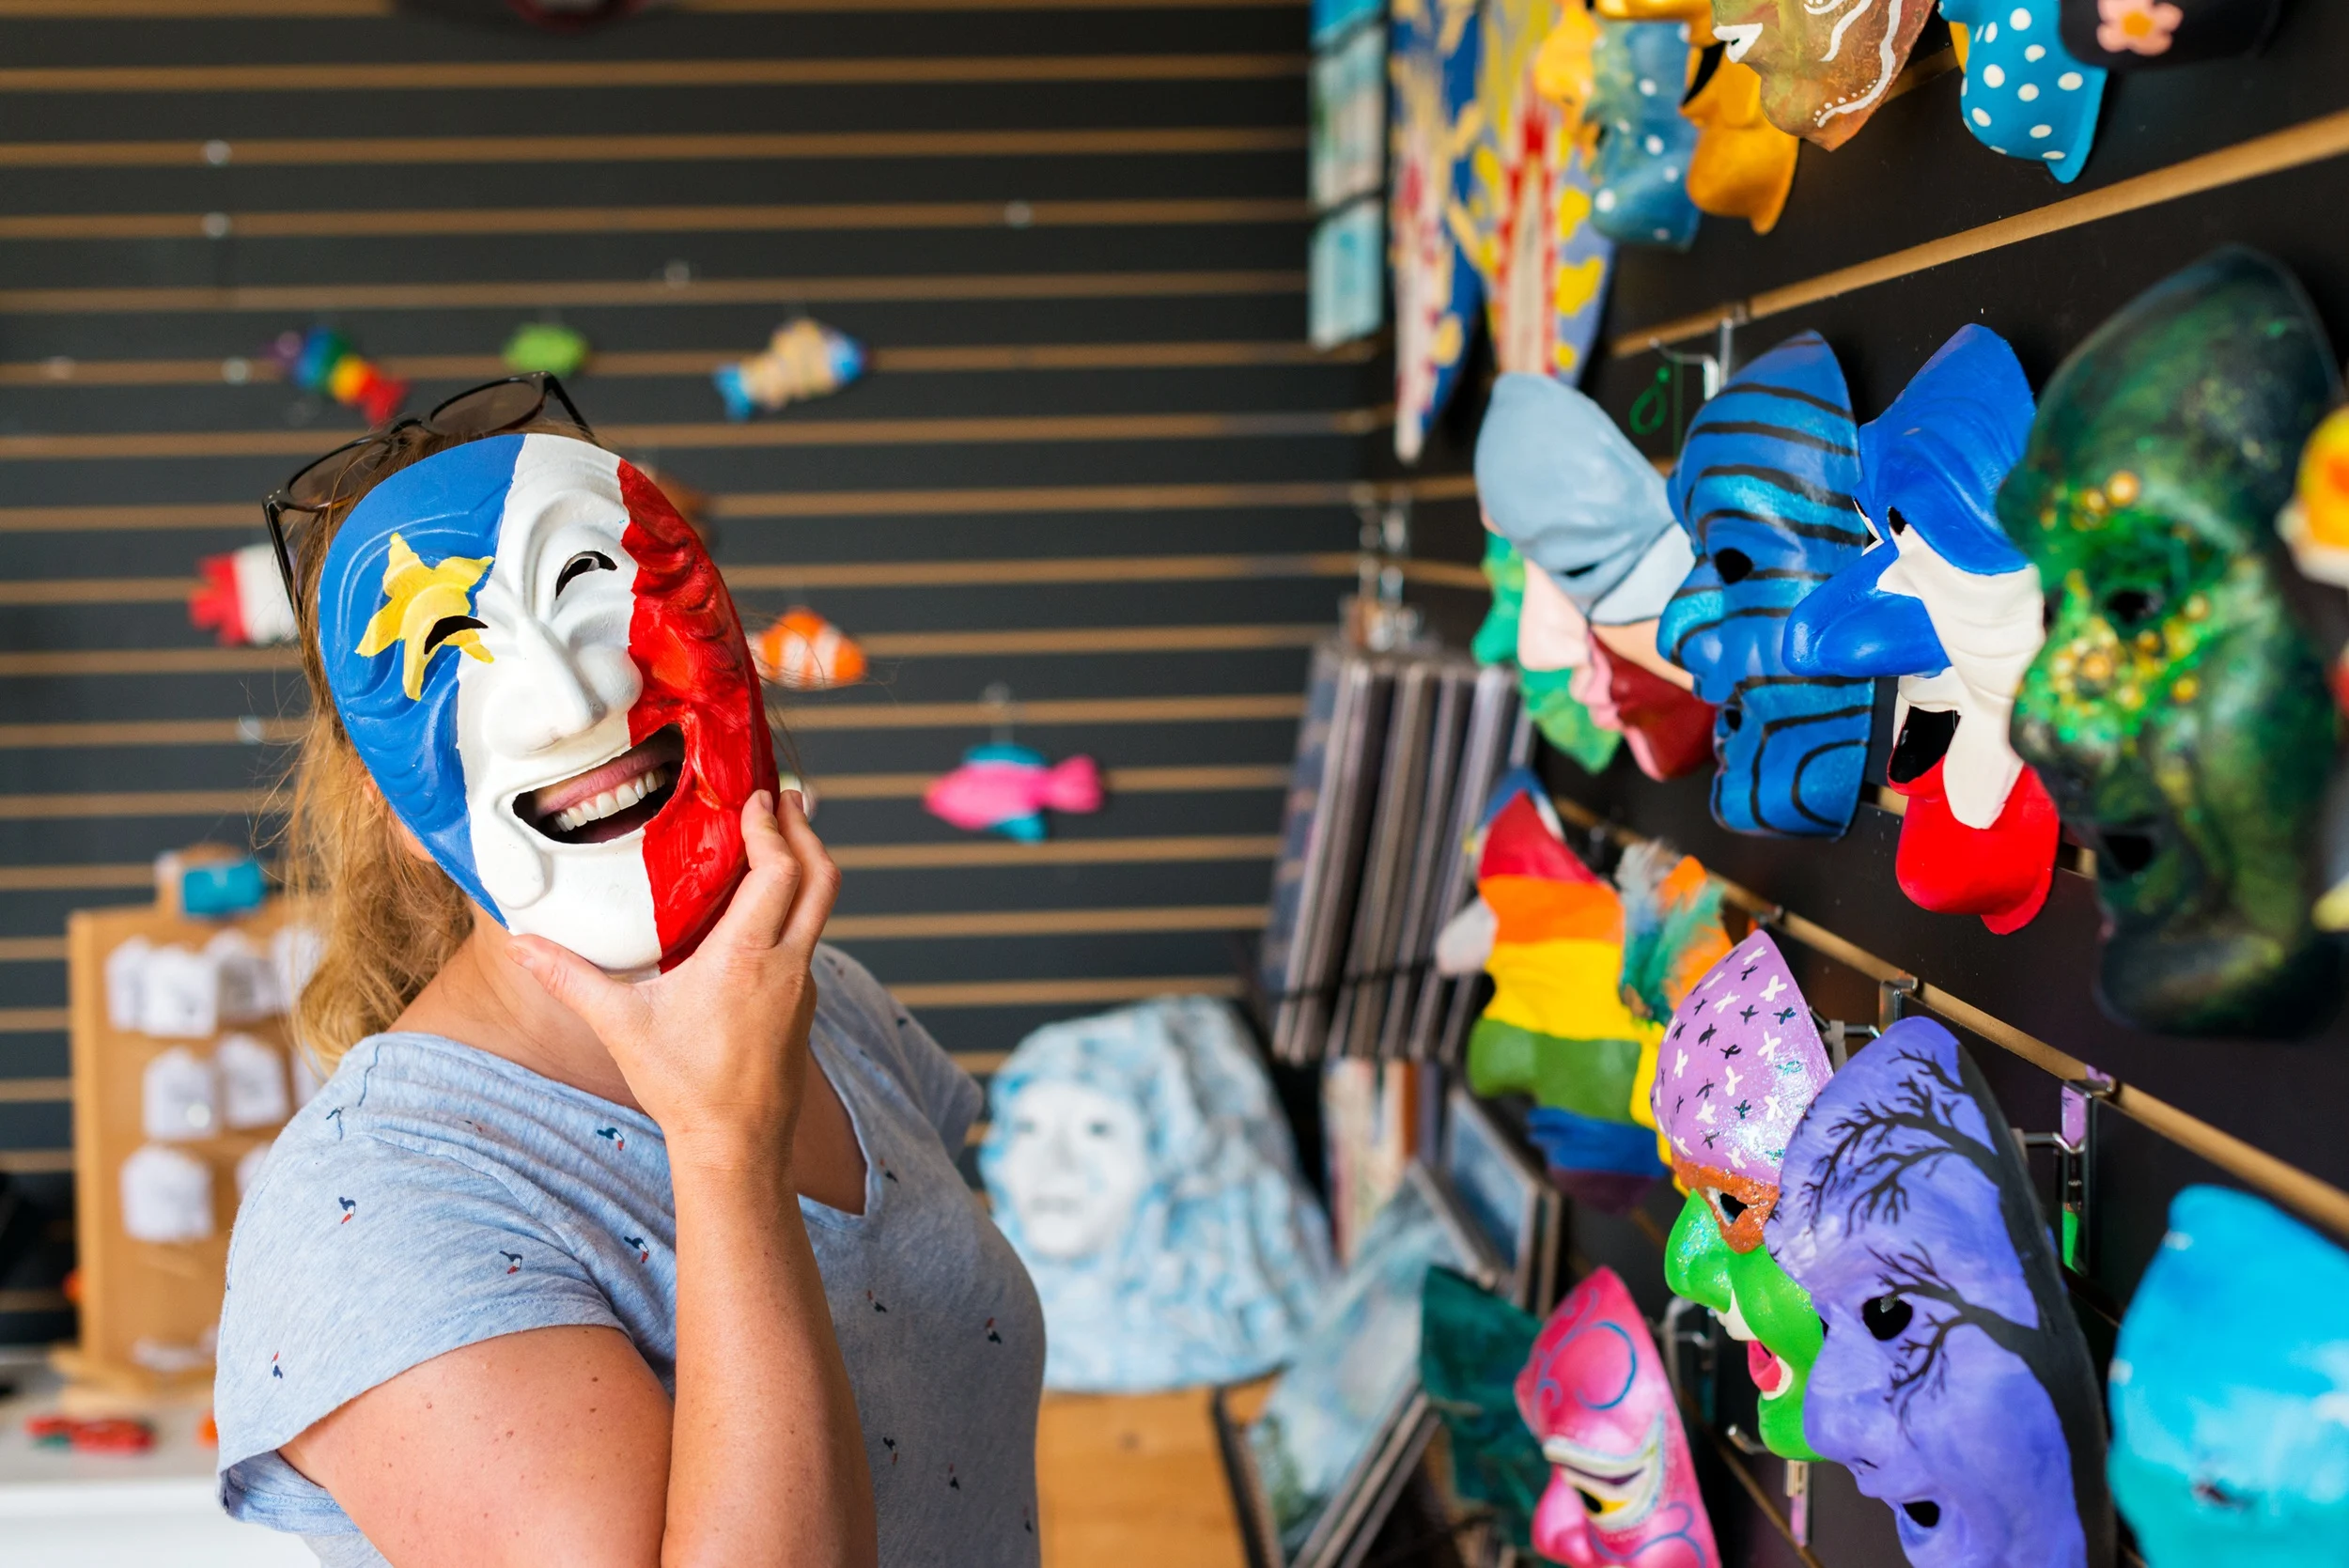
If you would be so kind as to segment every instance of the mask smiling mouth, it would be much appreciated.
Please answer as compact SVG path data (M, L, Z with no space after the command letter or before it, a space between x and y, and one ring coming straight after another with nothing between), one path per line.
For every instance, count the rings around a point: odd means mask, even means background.
M562 844L600 844L625 836L649 823L674 797L683 770L682 733L672 723L613 760L568 779L521 795L514 802L514 813L544 837Z

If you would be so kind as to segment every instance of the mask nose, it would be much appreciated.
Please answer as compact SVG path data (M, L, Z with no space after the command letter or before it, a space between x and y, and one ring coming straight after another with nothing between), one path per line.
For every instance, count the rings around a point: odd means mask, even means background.
M522 616L513 626L510 649L498 652L498 660L513 660L517 666L502 682L489 715L488 731L493 745L509 755L523 756L544 751L595 728L611 714L630 708L641 690L641 677L623 649L570 648L535 616Z
M1786 622L1781 648L1787 669L1799 675L1889 676L1935 675L1948 667L1948 660L1921 598L1883 589L1880 581L1900 557L1894 546L1879 545L1802 598Z

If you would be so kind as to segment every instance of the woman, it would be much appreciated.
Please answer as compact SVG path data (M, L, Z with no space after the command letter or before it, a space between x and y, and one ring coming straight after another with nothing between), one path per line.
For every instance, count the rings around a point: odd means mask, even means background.
M776 800L771 746L739 621L700 544L645 476L597 445L550 377L487 386L320 461L272 498L269 513L296 604L314 715L294 801L295 866L323 908L327 950L294 1017L304 1047L340 1066L280 1138L242 1203L230 1251L216 1395L223 1500L232 1514L305 1535L327 1565L1034 1562L1034 1426L1044 1345L1034 1289L955 1171L978 1090L857 964L818 943L838 880L793 791ZM279 525L307 519L291 553Z

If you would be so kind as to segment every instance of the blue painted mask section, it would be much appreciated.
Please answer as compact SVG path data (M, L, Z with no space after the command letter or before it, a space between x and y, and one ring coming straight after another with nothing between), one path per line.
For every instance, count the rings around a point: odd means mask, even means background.
M2041 163L2060 181L2069 183L2080 174L2092 147L2107 70L2081 63L2066 51L2058 29L2058 0L1944 0L1939 8L1945 20L1971 30L1960 103L1962 118L1976 139L2002 155Z
M1479 498L1495 529L1552 577L1584 615L1632 571L1654 540L1675 525L1663 478L1593 400L1549 377L1519 373L1498 378L1477 442L1474 467Z
M1882 532L1913 525L1939 556L1966 572L1987 575L2022 569L2029 560L2008 538L1995 512L1996 490L2022 455L2036 409L2030 384L2010 345L1989 329L1970 324L1952 334L1881 416L1860 428L1859 446L1864 475L1859 493L1863 508Z
M1659 1158L1656 1133L1652 1127L1601 1120L1563 1109L1536 1107L1528 1113L1527 1136L1550 1167L1568 1172L1590 1172L1660 1179L1672 1173Z
M2212 1187L2191 1187L2173 1200L2165 1244L2144 1275L2121 1327L2108 1386L2114 1437L2109 1471L2114 1494L2152 1568L2341 1568L2349 1563L2349 1254L2258 1198Z
M405 468L378 485L354 506L328 549L319 585L319 637L328 683L353 747L399 819L422 841L439 865L479 905L497 913L475 868L457 722L459 650L444 645L430 655L418 699L404 692L400 644L366 658L356 652L371 619L385 603L384 581L395 534L428 565L454 557L487 560L495 554L514 469L526 437L506 434L468 442Z
M2035 410L2030 385L2009 344L1989 329L1968 324L1948 340L1881 416L1859 429L1860 505L1879 536L1862 557L1807 597L1789 618L1783 646L1789 668L1801 675L1863 676L1930 675L1950 663L1921 598L1880 590L1878 581L1899 555L1895 537L1910 527L1949 564L1972 574L1992 575L2022 569L2029 562L2006 536L1994 511L1998 487L2020 457Z
M1620 243L1687 248L1694 240L1702 215L1686 191L1686 176L1701 132L1678 111L1686 87L1689 46L1685 23L1601 21L1593 53L1595 88L1587 115L1603 129L1595 163L1593 226Z
M1873 714L1874 688L1864 677L1798 675L1783 660L1781 642L1788 616L1805 596L1859 557L1871 539L1855 503L1860 478L1857 436L1842 370L1823 338L1809 332L1789 340L1740 368L1693 420L1669 488L1675 516L1688 535L1697 563L1659 618L1657 648L1695 677L1697 696L1719 706L1712 811L1721 825L1742 832L1833 837L1843 833L1857 804Z
M1875 676L1937 674L1948 667L1948 660L1921 599L1881 590L1878 580L1898 556L1890 542L1875 546L1805 598L1787 619L1782 647L1788 668L1799 675Z

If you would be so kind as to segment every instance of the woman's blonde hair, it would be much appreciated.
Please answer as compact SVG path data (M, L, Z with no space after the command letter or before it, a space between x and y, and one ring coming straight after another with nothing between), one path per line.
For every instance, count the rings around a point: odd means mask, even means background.
M358 500L391 474L471 438L447 436L419 425L397 430L382 461L345 483L330 506L302 528L294 547L298 640L311 720L290 774L290 799L284 836L288 890L323 930L323 956L291 1009L294 1038L323 1072L329 1072L355 1042L388 1027L453 955L474 928L471 900L436 863L411 852L400 826L343 727L329 687L317 632L318 586L328 547ZM541 423L522 427L589 440L568 424Z

